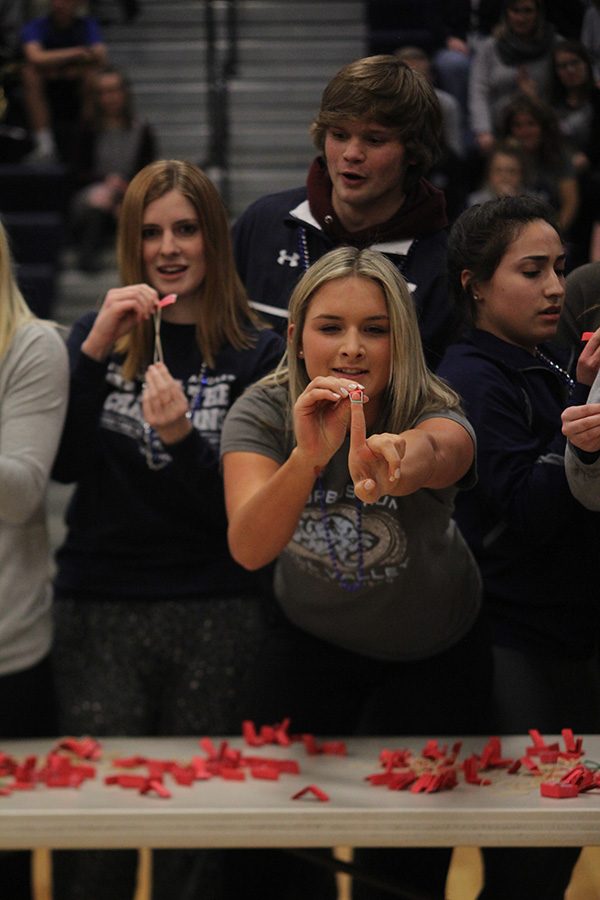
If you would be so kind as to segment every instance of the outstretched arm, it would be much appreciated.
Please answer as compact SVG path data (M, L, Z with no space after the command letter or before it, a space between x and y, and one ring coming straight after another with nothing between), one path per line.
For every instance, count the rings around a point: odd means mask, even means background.
M361 402L352 402L351 407L352 415L349 466L357 497L367 503L376 502L382 495L405 496L423 488L441 489L454 484L464 476L473 463L475 448L469 433L459 423L445 417L431 418L398 435L385 433L372 435L367 439L363 407Z

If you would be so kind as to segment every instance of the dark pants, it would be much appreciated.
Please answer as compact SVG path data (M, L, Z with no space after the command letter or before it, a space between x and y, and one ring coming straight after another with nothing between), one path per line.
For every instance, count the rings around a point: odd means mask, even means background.
M382 662L340 649L310 636L284 621L269 640L269 652L259 660L255 693L260 723L274 723L289 715L292 732L335 736L348 735L443 736L488 733L492 669L491 653L484 626L479 623L458 644L433 658L411 662ZM279 852L262 850L230 853L232 861L225 869L229 880L225 897L250 896L253 881L263 900L296 900L313 897L323 900L336 897L334 876ZM420 849L356 849L355 864L376 877L394 881L420 898L443 898L452 849L443 848ZM389 894L355 879L353 891L354 900L388 900Z
M242 718L252 713L248 691L251 672L266 639L265 600L248 596L166 601L55 601L56 623L54 655L61 732L92 736L213 735L240 734ZM137 850L67 851L53 852L53 900L132 900L137 875ZM220 899L221 851L158 850L153 853L152 900L180 900L200 896L208 900Z
M600 732L600 673L596 659L581 660L542 655L507 647L495 647L494 730L507 734L526 734L530 728L536 728L543 734L560 734L562 728L571 727L576 734ZM478 900L530 900L538 897L544 900L562 900L580 852L579 848L484 848L485 886Z
M57 730L55 703L51 669L47 658L31 668L0 677L0 738L13 739L46 737L55 735ZM31 862L31 853L27 851L0 852L0 897L12 900L32 900Z

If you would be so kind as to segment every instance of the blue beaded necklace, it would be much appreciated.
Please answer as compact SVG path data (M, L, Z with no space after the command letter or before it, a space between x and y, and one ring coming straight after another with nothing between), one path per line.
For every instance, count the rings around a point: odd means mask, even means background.
M358 538L358 562L357 579L353 581L348 581L341 572L332 537L330 522L330 516L326 509L324 487L322 477L318 475L317 482L317 490L326 540L328 553L336 580L342 589L348 592L358 591L363 586L365 574L364 569L364 552L362 518L363 503L355 495L356 513L356 527Z
M560 375L566 383L569 394L571 394L575 387L575 382L568 372L543 353L539 348L535 348L535 355Z

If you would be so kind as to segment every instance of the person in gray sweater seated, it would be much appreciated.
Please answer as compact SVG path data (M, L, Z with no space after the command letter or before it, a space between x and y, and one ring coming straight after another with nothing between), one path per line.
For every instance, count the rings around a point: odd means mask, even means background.
M544 17L541 0L506 0L500 23L491 36L483 41L478 48L471 66L469 81L469 106L471 125L478 147L483 153L487 153L494 144L501 121L504 107L514 94L519 92L546 98L550 87L553 48L558 39L552 26Z

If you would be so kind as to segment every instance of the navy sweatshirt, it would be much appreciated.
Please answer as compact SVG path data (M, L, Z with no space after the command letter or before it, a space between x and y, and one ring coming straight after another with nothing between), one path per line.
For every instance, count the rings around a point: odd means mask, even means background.
M307 188L303 187L265 196L254 202L235 223L232 236L237 268L253 305L279 332L287 328L287 312L290 296L297 282L308 266L332 249L344 243L353 243L383 252L395 265L407 281L415 306L428 365L435 370L450 339L454 326L451 306L448 299L446 268L447 230L439 224L446 221L444 208L433 194L434 190L424 181L419 197L428 192L416 210L408 197L406 216L399 211L393 221L397 228L382 225L380 238L372 231L366 241L340 240L333 231L322 227L309 204ZM394 237L394 230L401 236Z
M457 497L456 519L480 566L484 582L485 608L492 622L495 643L574 657L586 657L594 651L598 618L597 554L600 536L600 517L584 509L572 496L567 483L564 465L565 439L561 432L561 412L567 405L585 403L589 388L578 384L569 396L566 379L541 359L486 332L474 329L465 340L448 348L438 372L461 394L467 415L476 432L478 444L477 462L479 478L476 488ZM556 347L542 346L542 352L564 368L569 362Z
M52 475L56 480L77 485L67 512L68 535L57 555L56 589L58 596L103 599L160 599L228 595L254 590L256 578L233 562L227 548L223 487L219 466L220 429L229 407L248 385L273 369L285 349L281 337L267 330L256 333L256 346L243 351L224 346L217 356L215 369L208 369L199 409L192 416L193 432L182 441L157 452L158 468L149 468L142 431L141 382L124 380L117 356L98 363L79 351L93 324L95 313L87 313L74 326L68 342L71 365L71 393L64 433ZM180 380L191 403L200 388L199 372L202 361L193 326L162 322L161 335L165 363L174 377Z

